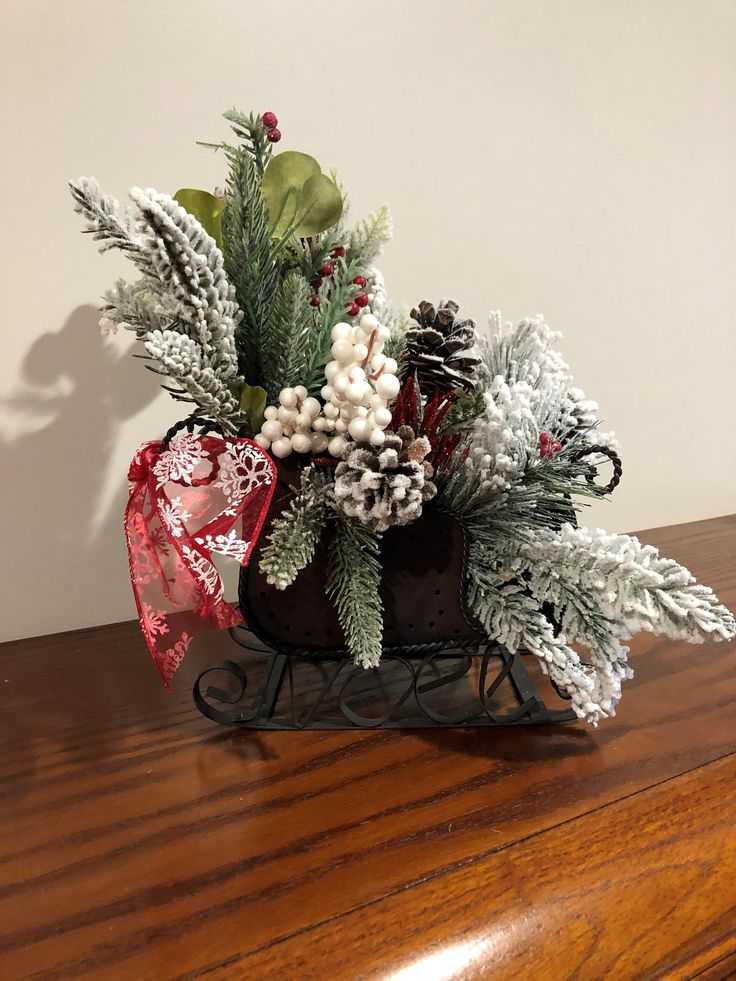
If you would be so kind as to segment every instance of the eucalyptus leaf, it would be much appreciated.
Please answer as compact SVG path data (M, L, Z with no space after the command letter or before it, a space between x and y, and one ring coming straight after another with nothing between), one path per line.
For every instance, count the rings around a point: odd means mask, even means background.
M317 234L336 224L341 217L343 206L342 196L338 188L332 180L322 173L309 178L305 183L299 196L298 225L296 232L300 237Z
M225 205L225 199L215 196L209 192L202 190L184 188L177 191L173 198L188 212L197 219L205 230L215 241L218 247L222 248L221 218Z
M264 414L267 400L267 394L266 390L259 386L253 386L246 384L242 390L240 398L240 406L241 410L246 416L251 431L254 435L259 432L261 428L265 418Z
M335 224L339 219L342 212L342 198L336 184L322 173L318 163L312 156L294 151L286 151L273 157L267 166L261 185L261 194L269 216L269 224L274 237L281 237L289 232L301 237L318 234Z

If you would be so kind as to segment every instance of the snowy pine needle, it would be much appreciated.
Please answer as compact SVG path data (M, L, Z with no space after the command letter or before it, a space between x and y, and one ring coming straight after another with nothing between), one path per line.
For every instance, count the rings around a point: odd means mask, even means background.
M325 526L327 515L327 508L332 486L332 481L314 467L306 467L301 473L301 488L286 510L272 522L268 538L269 543L263 550L260 562L260 571L267 576L267 581L282 591L292 584L300 571L312 561L316 547Z

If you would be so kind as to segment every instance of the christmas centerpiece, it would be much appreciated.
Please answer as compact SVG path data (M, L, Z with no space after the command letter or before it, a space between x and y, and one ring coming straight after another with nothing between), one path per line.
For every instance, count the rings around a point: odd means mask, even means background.
M179 427L140 448L131 464L126 526L132 582L144 636L167 685L199 626L232 627L242 621L281 658L298 655L379 670L389 657L408 668L416 697L444 683L437 671L421 680L410 660L419 651L460 657L462 678L473 653L483 653L481 689L486 689L489 655L502 657L506 672L520 654L532 655L577 716L593 724L614 713L623 680L632 676L625 643L635 630L648 630L693 643L735 637L734 617L686 569L632 537L577 526L578 508L613 491L622 472L614 439L600 430L596 404L575 387L555 334L539 316L511 325L493 315L488 333L481 333L453 300L424 300L406 312L392 306L376 262L393 229L385 207L350 225L347 197L339 177L304 152L273 152L281 137L274 113L226 112L236 138L211 145L228 164L223 191L180 190L174 195L134 187L128 214L90 178L70 183L77 209L102 251L117 247L134 264L138 278L116 283L103 297L102 331L131 330L141 345L136 355L190 411ZM239 609L226 602L213 554L233 556L242 564ZM607 485L598 470L613 465Z

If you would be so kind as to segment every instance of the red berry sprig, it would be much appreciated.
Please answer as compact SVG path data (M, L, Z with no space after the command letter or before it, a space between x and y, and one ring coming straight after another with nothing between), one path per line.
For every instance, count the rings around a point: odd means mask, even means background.
M319 296L316 295L311 298L310 302L310 306L317 308L319 308L321 304L321 301Z
M261 119L267 131L267 139L272 143L276 143L280 141L282 135L279 129L277 128L278 120L275 114L268 110L267 112L263 113Z
M323 279L320 277L316 277L310 281L310 285L316 293L320 289L323 284Z
M353 317L357 316L360 312L360 307L356 301L347 304L346 307L348 317Z
M326 261L318 271L319 276L324 277L330 277L333 273L334 268L331 262Z
M359 308L363 308L367 306L369 302L369 297L365 294L361 294L356 297L354 302Z
M336 246L331 253L331 257L335 259L344 257L346 253L345 247L341 246Z
M363 288L367 285L367 281L365 277L361 275L357 275L352 281L353 284L357 285L362 288Z

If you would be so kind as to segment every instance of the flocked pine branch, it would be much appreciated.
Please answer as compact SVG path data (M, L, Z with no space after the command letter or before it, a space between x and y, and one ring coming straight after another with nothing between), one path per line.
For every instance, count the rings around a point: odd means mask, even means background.
M621 681L632 676L621 640L642 629L692 643L733 639L736 635L734 618L708 587L698 584L686 569L632 537L565 525L558 531L546 529L528 532L525 541L511 541L479 535L474 525L469 527L468 599L470 607L493 636L514 650L523 644L536 654L557 684L572 696L576 712L594 723L602 715L612 714L621 693ZM560 632L551 638L539 608L548 603ZM568 642L584 644L591 653L586 667Z
M468 570L468 600L470 608L492 638L504 645L511 653L525 648L538 658L541 666L559 688L571 698L571 705L578 716L595 725L602 717L613 715L620 695L621 679L613 671L597 672L583 663L577 653L570 647L564 634L556 631L540 610L537 602L520 582L503 583L499 578L494 563L488 563L484 554L473 554L473 545Z
M393 233L393 225L389 210L385 205L375 212L357 222L350 231L347 253L348 260L361 259L364 266L372 263L381 253L385 244L389 241Z
M619 621L630 633L645 630L692 643L728 640L736 638L736 623L732 614L722 605L709 587L699 584L688 570L672 559L661 556L654 546L642 544L633 536L575 527L566 523L559 531L543 530L534 532L527 542L518 546L513 566L529 569L537 596L555 599L555 590L575 591L594 600L602 615L613 621Z
M611 446L615 445L613 434L602 434L598 429L598 405L573 385L573 377L569 366L557 348L562 333L550 329L541 316L524 319L517 324L504 323L497 311L490 316L491 338L479 337L478 350L482 360L478 370L479 387L486 392L488 433L484 437L489 452L499 452L514 459L515 447L527 440L532 444L543 430L564 441L570 433L585 431L594 435L596 442Z
M250 384L260 384L262 372L261 351L262 337L268 326L280 284L280 270L277 253L270 233L266 211L260 193L260 179L255 165L249 153L241 149L229 155L231 167L226 190L226 203L222 218L223 245L227 274L234 286L244 317L236 331L236 341L240 362L240 371Z
M99 323L103 333L116 332L119 327L134 332L139 339L143 340L148 332L170 326L175 319L178 311L175 302L166 307L167 294L161 294L158 288L158 283L149 276L145 276L132 284L119 278L113 287L103 293L102 317Z
M299 572L312 561L316 547L326 522L328 501L331 493L332 481L312 466L304 469L301 474L301 488L285 512L273 521L268 538L269 543L263 550L259 567L267 577L267 581L278 589L283 590L293 583Z
M631 636L630 631L622 621L613 618L601 606L599 594L581 587L574 577L568 577L557 567L541 562L532 562L527 559L527 544L496 539L492 543L478 535L473 541L473 561L492 567L496 558L499 581L511 580L520 585L535 601L536 607L551 615L555 626L560 629L569 643L582 644L588 649L587 659L597 679L600 691L606 691L612 706L621 698L621 685L624 680L633 676L627 662L628 649L620 643Z
M92 235L93 239L102 243L99 247L100 252L117 249L123 252L145 273L151 273L150 257L138 238L130 229L129 222L121 217L119 211L119 202L113 197L103 192L95 178L80 177L77 181L70 181L69 186L75 202L75 211L84 217L86 224L86 232Z
M335 533L330 543L328 561L327 593L335 605L347 642L348 649L356 664L367 668L376 667L379 663L382 651L383 623L383 609L379 591L381 576L378 538L357 522L346 517L342 511L335 509Z
M133 188L130 193L139 213L138 231L151 258L152 271L164 288L178 304L178 318L185 326L190 337L200 345L208 364L224 378L233 380L237 375L237 360L234 337L235 328L242 316L235 298L235 291L226 277L222 252L197 220L171 197L151 189Z
M238 377L234 332L241 315L224 270L222 253L197 221L169 196L134 188L130 193L137 210L137 222L134 234L115 212L116 202L101 193L94 182L82 179L71 188L81 214L97 228L102 238L125 253L144 274L141 281L131 286L121 281L105 295L101 325L109 329L121 325L136 332L149 358L161 363L154 371L172 378L177 387L164 386L175 398L195 403L202 412L232 432L241 421L237 394L243 381Z

